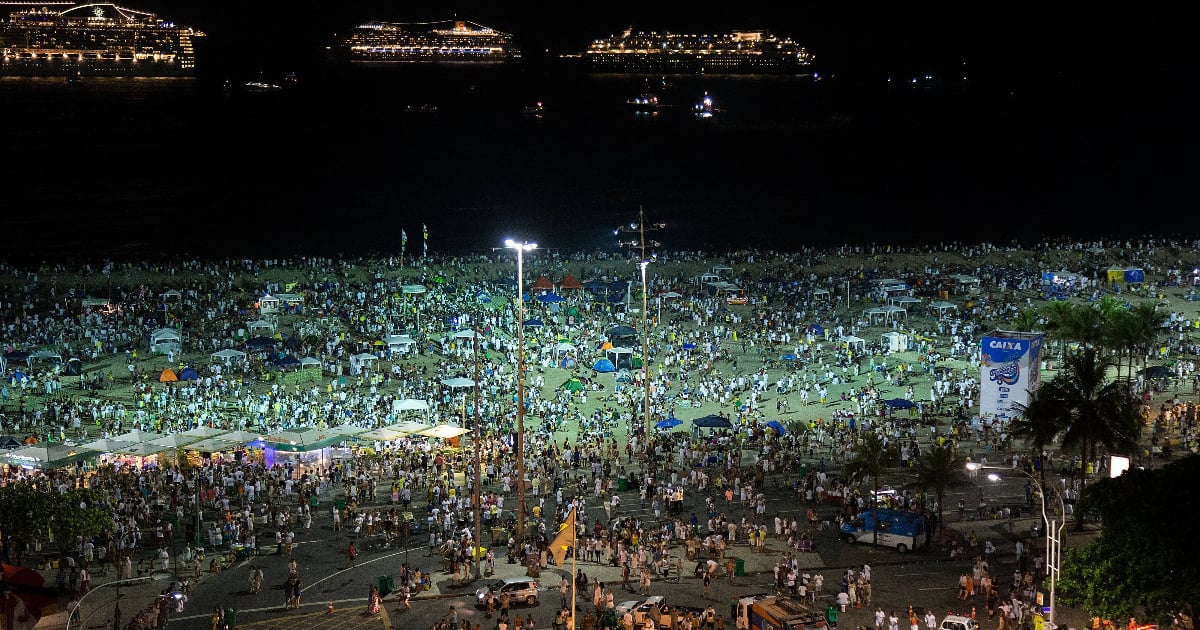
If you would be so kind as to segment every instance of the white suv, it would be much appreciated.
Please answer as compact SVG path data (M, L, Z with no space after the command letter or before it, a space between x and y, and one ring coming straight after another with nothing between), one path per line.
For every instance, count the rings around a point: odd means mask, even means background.
M540 586L536 579L529 577L510 577L496 581L485 587L481 588L476 591L477 602L481 604L485 603L489 592L493 593L498 600L506 592L509 596L510 603L515 604L522 603L532 606L538 604Z

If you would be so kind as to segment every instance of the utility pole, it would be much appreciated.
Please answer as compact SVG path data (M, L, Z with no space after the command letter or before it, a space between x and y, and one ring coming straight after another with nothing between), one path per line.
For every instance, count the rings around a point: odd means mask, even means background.
M474 400L473 417L474 425L473 430L474 462L473 498L475 525L475 541L472 553L473 559L473 579L478 580L481 576L480 564L481 528L481 475L480 471L481 457L480 404L479 377L479 338L478 323L476 322L473 328L474 338Z

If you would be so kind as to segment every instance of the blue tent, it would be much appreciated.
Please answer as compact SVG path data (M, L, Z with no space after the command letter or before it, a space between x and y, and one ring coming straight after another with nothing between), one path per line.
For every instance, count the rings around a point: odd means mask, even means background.
M777 420L772 420L767 422L767 426L777 431L780 436L785 436L786 432L782 424Z
M615 372L616 369L613 363L607 358L596 360L592 368L595 372L608 373Z
M479 302L490 303L492 299L491 295L487 291L481 290L476 294L476 298Z
M781 356L781 360L793 361L797 359L797 355L790 353Z
M632 327L625 325L618 325L608 330L606 335L613 338L635 337L637 331Z
M731 422L728 418L713 414L693 419L693 424L698 427L711 428L732 428Z
M819 325L814 323L810 327L814 335L820 336L824 335L824 328Z
M883 401L889 408L898 409L906 409L915 407L916 405L913 401L902 398L894 398Z
M189 366L181 371L179 375L179 380L183 381L198 380L199 377L195 369Z
M563 358L560 362L559 367L565 369L572 369L576 367L577 363L576 359L570 356Z
M257 349L270 348L275 345L275 341L269 337L257 336L246 341L246 347L252 349Z
M538 300L543 303L552 303L561 302L566 299L554 293L545 293L538 297Z
M669 429L682 424L682 421L674 417L669 417L656 423L655 426L656 429Z
M276 360L274 363L279 369L286 369L295 368L300 365L300 360L291 355L287 355Z
M541 327L545 324L539 319L533 319L525 320L524 325L525 327L529 327L536 328Z
M682 345L682 349L687 350L691 350L697 348L696 344L688 342Z

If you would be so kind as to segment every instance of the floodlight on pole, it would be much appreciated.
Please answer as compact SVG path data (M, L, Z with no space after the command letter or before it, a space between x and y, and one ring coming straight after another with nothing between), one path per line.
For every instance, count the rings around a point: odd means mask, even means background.
M1060 571L1062 538L1066 514L1063 499L1060 493L1055 493L1063 520L1051 519L1047 512L1046 493L1039 479L1031 473L1020 468L988 465L970 462L965 467L970 471L986 470L1009 471L1020 473L1032 481L1039 493L1042 518L1045 526L1047 574L1049 578L1049 589L1047 630L1055 630L1055 588ZM987 475L988 480L995 482L1002 479L1000 474L994 472Z
M648 340L647 307L648 291L646 271L649 260L646 251L647 244L653 247L660 247L661 243L655 240L647 241L645 232L666 228L666 223L660 222L647 224L645 220L644 208L640 205L637 220L628 224L617 227L614 231L614 235L619 235L623 233L638 233L638 239L629 241L619 241L618 245L622 247L640 247L640 256L639 266L642 284L642 305L641 312L643 345L642 362L644 394L644 435L647 449L649 447L649 438L651 434L650 391L650 366L648 354Z
M517 333L518 341L517 372L517 402L516 451L518 476L517 487L518 506L517 521L517 530L519 534L515 539L523 541L525 533L526 498L525 491L525 463L523 425L524 411L524 388L523 384L525 376L523 334L524 320L523 273L523 256L526 251L531 251L537 248L537 243L522 242L508 239L504 242L506 248L514 249L517 254L517 295L518 301Z

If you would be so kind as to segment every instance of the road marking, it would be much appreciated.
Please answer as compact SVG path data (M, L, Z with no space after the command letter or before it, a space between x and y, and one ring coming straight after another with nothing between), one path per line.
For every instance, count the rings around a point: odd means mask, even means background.
M926 591L949 590L955 590L959 587L955 586L950 587L937 587L921 588L916 590L922 591Z
M251 613L277 611L280 610L279 605L248 609L240 609L236 611L239 613ZM184 616L171 616L170 618L176 620L207 619L211 619L211 613L194 615ZM353 598L336 600L332 600L336 605L365 602L369 598L363 597L359 598ZM318 607L327 606L329 600L321 602L312 602L305 604L301 604L301 608L308 607Z
M941 575L937 572L921 572L919 573L902 573L896 574L896 577L923 576L928 575Z

